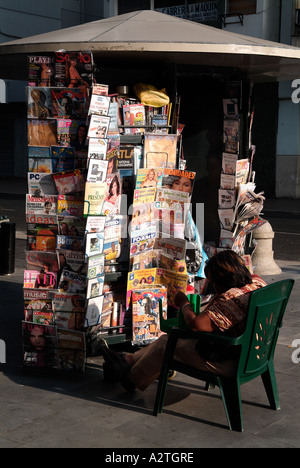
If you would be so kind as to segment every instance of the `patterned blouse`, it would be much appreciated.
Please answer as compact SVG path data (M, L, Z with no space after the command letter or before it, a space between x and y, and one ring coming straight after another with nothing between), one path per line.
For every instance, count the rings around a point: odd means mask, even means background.
M253 283L240 288L233 288L224 293L215 295L207 305L201 311L209 316L210 319L220 332L224 332L233 337L239 336L244 332L247 320L248 306L250 298L250 293L267 285L259 276L253 275L252 277Z

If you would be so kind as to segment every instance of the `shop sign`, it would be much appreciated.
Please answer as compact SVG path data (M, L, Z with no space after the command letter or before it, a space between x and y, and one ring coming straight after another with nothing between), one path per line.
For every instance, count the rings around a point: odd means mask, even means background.
M154 9L157 11L170 15L186 19L191 20L202 22L215 21L218 19L218 1L209 1L205 2L190 4L186 5L170 6L164 8L160 8Z

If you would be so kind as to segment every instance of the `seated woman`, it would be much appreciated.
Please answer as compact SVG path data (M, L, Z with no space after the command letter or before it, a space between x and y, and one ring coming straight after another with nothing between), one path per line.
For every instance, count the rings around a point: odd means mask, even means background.
M175 300L176 305L181 309L186 322L191 330L212 333L225 333L229 336L234 337L241 335L245 329L247 320L248 306L251 292L267 285L260 277L250 274L242 258L230 249L219 253L210 259L205 268L206 277L214 287L216 294L207 305L201 308L200 314L196 316L185 294L177 293ZM167 334L163 336L148 346L139 350L133 354L122 355L111 350L103 342L103 355L106 362L104 366L105 371L110 371L119 382L128 390L132 390L136 387L141 390L145 390L159 376L168 338ZM175 359L198 369L229 377L233 374L236 368L236 361L235 357L228 348L211 349L211 345L202 343L196 339L178 339L174 357Z

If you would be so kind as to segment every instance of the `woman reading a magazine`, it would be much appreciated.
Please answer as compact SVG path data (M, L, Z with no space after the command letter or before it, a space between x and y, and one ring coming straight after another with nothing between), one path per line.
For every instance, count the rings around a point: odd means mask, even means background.
M242 334L246 326L248 307L251 292L267 285L260 277L251 275L244 262L240 256L231 250L227 250L219 253L210 259L205 268L206 277L214 287L216 294L201 310L200 315L196 316L185 294L177 293L175 299L175 303L181 310L188 326L194 331L225 333L229 336L238 336ZM109 375L120 381L126 390L137 388L144 391L159 376L167 342L168 336L164 335L148 346L139 350L134 354L121 355L110 350L103 339L102 349L105 361L104 370ZM179 339L177 345L174 358L179 361L186 363L198 369L229 377L234 373L236 366L236 360L232 349L223 347L217 349L194 339L186 340Z

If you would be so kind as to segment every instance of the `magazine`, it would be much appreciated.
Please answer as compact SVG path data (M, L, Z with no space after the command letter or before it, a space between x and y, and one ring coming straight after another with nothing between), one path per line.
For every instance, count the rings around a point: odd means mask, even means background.
M81 127L86 128L85 121L68 119L57 119L57 143L51 145L70 147L74 147L75 149L79 149L77 140L78 132ZM84 143L82 146L84 147Z
M98 277L103 275L104 273L105 256L104 254L100 254L88 258L87 263L87 278L90 279Z
M58 347L57 326L38 324L31 322L22 321L22 341L23 359L22 363L24 367L39 368L47 368L58 369L59 366L58 361Z
M84 192L85 188L85 177L80 169L76 169L76 170L68 172L60 173L53 174L54 183L55 183L58 193L62 195Z
M177 135L168 134L164 135L157 134L145 133L144 148L144 167L149 168L176 168L177 156Z
M103 294L104 282L104 276L99 276L94 278L88 279L87 284L87 293L86 298L89 299L94 298Z
M95 255L98 255L103 253L104 240L104 235L101 233L87 233L86 236L86 241L85 252L87 257L91 257Z
M132 344L140 346L147 345L153 342L161 335L160 328L160 310L159 301L162 301L162 306L164 315L167 315L167 291L165 287L154 287L150 288L133 290L131 303L132 305L132 319L133 325Z
M103 204L102 210L102 214L104 214L107 216L111 216L119 214L121 206L121 196L122 190L120 174L118 173L115 173L107 175L106 180L106 195L105 200Z
M92 94L101 95L108 95L109 87L110 86L106 84L102 84L94 83L93 81L92 88Z
M235 188L235 175L221 174L220 179L220 188L224 190L234 190Z
M43 87L27 87L27 118L47 119L53 117L51 91L49 88Z
M240 124L239 120L225 119L224 120L224 136L223 140L225 144L226 141L238 142L240 137Z
M134 153L136 149L137 148L133 145L122 145L124 144L120 145L119 150L117 157L117 162L118 170L126 169L130 169L133 170L134 164Z
M58 216L58 234L70 236L74 238L83 238L85 234L85 221L82 217L68 216Z
M86 181L96 183L100 182L104 182L106 178L107 172L108 161L91 158L90 157L89 161L87 177Z
M223 153L222 158L222 172L223 174L234 175L236 174L236 165L237 163L238 155L235 154Z
M28 145L32 146L45 147L51 147L52 145L57 146L58 135L57 122L58 121L50 119L43 120L33 119L28 119L27 130L28 141Z
M234 98L235 99L223 99L223 109L224 117L226 120L229 119L233 119L237 120L239 118L238 99Z
M121 125L122 124L119 109L118 102L117 102L115 97L112 97L111 100L109 108L108 115L110 117L109 132L119 132L119 125Z
M242 159L237 161L236 166L236 174L235 185L238 186L241 184L246 184L248 180L249 173L250 163L248 159Z
M56 288L57 282L57 274L53 272L48 272L43 268L37 270L24 270L24 276L23 289L41 289L52 290Z
M85 262L85 254L80 251L75 251L63 249L59 249L57 252L58 263L60 272L65 269L69 270L69 271L78 273L79 274L85 274L87 270L87 266Z
M88 158L98 159L101 160L105 160L106 158L108 144L108 140L106 139L93 138L89 138L88 143Z
M107 186L106 182L97 183L91 182L86 182L85 188L84 201L84 209L83 213L85 217L90 216L98 216L103 214L102 210L104 201L106 196Z
M143 104L138 103L138 104L123 105L123 117L124 125L132 128L125 128L125 134L143 133L145 129L141 127L145 124L145 108Z
M148 204L154 202L156 198L156 187L146 187L148 188L143 188L134 190L133 205L140 204Z
M233 242L232 250L233 250L240 255L244 255L245 254L244 247L246 237L249 233L265 224L267 221L262 218L258 216L249 221L249 223L241 229L235 237L234 244Z
M132 257L132 271L149 269L153 268L157 268L160 267L160 259L162 254L162 250L150 250L143 252L136 255Z
M106 261L112 261L119 257L121 253L122 244L127 237L127 216L117 215L112 218L109 217L106 219L104 231L104 249L105 257Z
M46 196L38 197L34 197L33 195L27 194L26 197L26 214L30 214L53 215L57 215L57 203L58 199L57 195Z
M26 223L29 224L34 224L49 225L53 226L58 224L58 220L56 215L31 214L33 213L29 214L26 214Z
M98 325L100 323L101 319L103 304L104 296L102 295L103 296L98 296L94 298L89 299L87 302L86 320L85 325L87 327Z
M53 178L52 174L32 172L28 172L28 194L29 194L36 198L39 198L50 195L57 195L57 190Z
M28 56L28 85L31 87L49 87L54 86L55 62L55 57L53 53L49 53L46 55L32 55Z
M57 173L67 171L71 171L75 169L75 148L71 147L55 146L51 146L52 168L52 172Z
M53 292L53 297L52 302L55 319L55 324L60 328L72 330L80 330L84 328L85 320L85 311L86 299L85 294L75 293L67 293Z
M58 328L57 331L58 336L59 352L59 369L65 371L72 372L85 373L86 359L86 352L85 333L83 332L71 330L65 330Z
M106 218L103 214L103 216L87 216L86 221L86 233L88 232L92 233L94 232L103 233L106 220Z
M107 116L109 112L111 98L109 96L96 94L92 93L90 101L89 112L88 110L89 115L94 114L99 115L103 115Z
M196 173L191 171L175 169L165 168L164 169L162 181L162 187L182 192L187 193L191 196L192 195Z
M92 86L93 80L93 55L89 52L65 52L57 51L55 54L55 87L78 88L88 88Z
M92 113L90 120L89 128L88 133L88 138L95 138L100 139L107 138L108 130L110 121L110 117L109 116L101 115L103 116L97 115L93 115Z
M59 282L57 288L59 292L70 293L85 293L87 289L87 283L86 276L70 271L64 268L61 273Z
M235 206L236 198L235 191L233 190L227 190L219 189L218 194L218 204L219 208L223 209L234 208Z
M81 217L83 214L84 207L84 203L81 197L77 197L72 195L58 195L57 206L57 215L60 216L68 216Z
M28 168L29 172L52 173L52 164L50 151L50 147L28 146Z
M53 117L57 118L78 120L83 119L87 116L88 110L89 102L85 93L81 89L61 88L51 89L52 101Z
M137 170L136 178L136 182L135 189L137 190L152 187L162 187L163 169L161 168L155 168L149 169L145 168L141 168Z
M220 221L221 229L227 230L228 231L232 231L234 226L234 210L232 209L218 209L218 212Z
M25 251L25 255L26 267L27 270L43 270L44 273L50 272L57 273L59 268L58 265L57 257L56 253L52 252L32 251Z
M56 247L56 237L58 232L57 225L49 225L41 224L35 223L37 224L27 224L27 250L30 251L34 250L35 251L55 251Z
M24 312L25 320L30 322L39 323L47 325L53 324L52 300L52 296L51 292L47 290L35 289L24 289Z
M85 242L84 238L78 238L80 237L74 238L73 236L67 235L58 235L56 241L56 247L57 249L68 250L79 251L84 252L85 246Z

